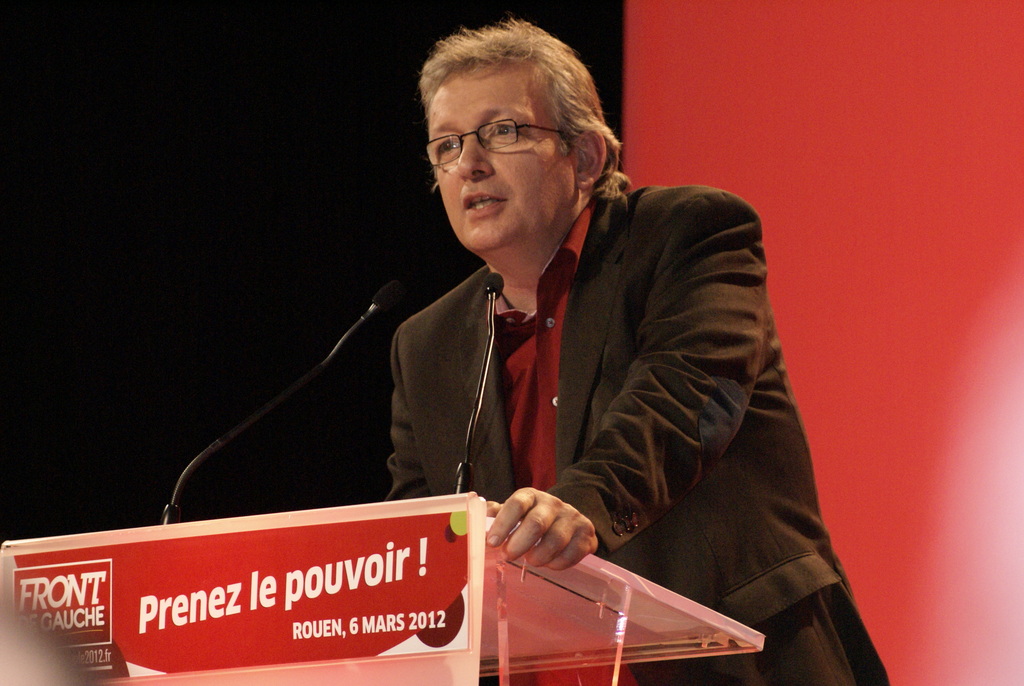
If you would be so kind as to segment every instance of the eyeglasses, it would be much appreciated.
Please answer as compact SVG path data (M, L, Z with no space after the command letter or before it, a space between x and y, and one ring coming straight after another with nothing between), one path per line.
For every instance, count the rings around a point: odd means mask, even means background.
M488 150L495 150L509 146L517 142L519 137L519 130L523 128L530 128L562 134L560 130L529 124L517 124L513 119L505 119L484 124L475 130L464 133L460 135L450 134L430 140L427 144L427 154L430 164L436 167L444 167L455 162L460 158L463 148L463 139L467 136L475 134L482 147Z

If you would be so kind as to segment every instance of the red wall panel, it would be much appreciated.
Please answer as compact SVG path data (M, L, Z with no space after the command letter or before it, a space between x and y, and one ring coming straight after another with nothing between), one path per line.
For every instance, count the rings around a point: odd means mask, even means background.
M629 0L625 15L624 160L635 185L701 183L723 187L748 198L763 215L771 277L769 284L793 381L812 442L825 517L894 684L962 684L984 672L990 677L977 683L1012 683L1024 669L1024 657L999 648L998 632L982 631L992 650L965 647L964 626L1003 626L1024 556L1024 508L995 487L1024 481L1024 439L1024 352L1024 216L1024 3L1015 2L819 2L732 0ZM959 615L935 614L942 607L957 607Z

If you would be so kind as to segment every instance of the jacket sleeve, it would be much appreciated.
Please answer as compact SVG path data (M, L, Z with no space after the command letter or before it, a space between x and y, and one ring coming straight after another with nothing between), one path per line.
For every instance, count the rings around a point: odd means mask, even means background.
M766 291L766 269L759 218L751 207L733 195L714 190L655 189L641 195L630 215L620 277L594 394L589 406L586 439L576 462L562 472L551 492L577 507L595 523L604 552L614 551L673 507L713 468L741 426L757 377L773 356L774 327Z

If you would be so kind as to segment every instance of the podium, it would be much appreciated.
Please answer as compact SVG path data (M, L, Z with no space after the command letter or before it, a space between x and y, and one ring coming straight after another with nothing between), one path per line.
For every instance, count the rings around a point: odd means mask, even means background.
M758 651L763 647L763 635L593 555L569 570L558 572L501 560L498 552L483 545L487 524L485 502L474 494L432 498L187 523L4 543L0 553L0 611L18 616L23 625L60 639L77 663L111 684L339 684L421 683L426 684L476 684L480 675L496 674L506 684L515 674L544 670L606 666L614 685L622 663Z

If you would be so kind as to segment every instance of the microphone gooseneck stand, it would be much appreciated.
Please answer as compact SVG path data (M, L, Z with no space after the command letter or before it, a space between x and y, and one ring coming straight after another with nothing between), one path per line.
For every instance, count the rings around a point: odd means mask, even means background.
M380 289L375 295L370 306L352 326L348 329L325 359L278 395L232 429L212 443L192 460L178 478L170 501L164 508L161 519L161 524L177 523L181 521L181 513L180 502L183 489L187 481L203 462L317 376L327 367L349 337L367 320L376 313L390 309L404 296L404 288L399 281L391 281Z
M473 467L471 455L472 446L478 420L482 407L484 391L493 355L495 332L495 301L501 295L503 288L503 280L499 273L493 272L485 276L484 287L487 299L487 333L484 358L479 377L473 409L467 431L465 458L457 467L454 494L467 493L472 488L473 476Z

